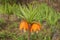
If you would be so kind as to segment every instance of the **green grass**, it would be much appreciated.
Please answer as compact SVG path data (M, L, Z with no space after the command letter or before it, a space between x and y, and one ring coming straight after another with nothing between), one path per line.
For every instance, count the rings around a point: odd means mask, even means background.
M20 19L25 17L25 19L30 19L26 21L32 22L34 20L38 21L42 23L42 27L43 26L41 31L37 34L33 33L35 34L31 34L31 40L52 40L52 37L53 33L54 33L60 29L60 25L58 21L59 19L60 21L60 13L55 11L53 8L49 7L46 3L41 3L43 4L34 4L34 6L30 4L28 4L28 8L26 5L22 5L22 7L19 3L18 5L16 4L11 5L9 4L5 4L5 8L4 5L0 5L0 9L1 7L0 12L0 13L4 14L8 14L10 16L11 15L15 15L20 18ZM3 40L7 40L8 38L12 40L27 40L28 36L26 35L29 33L25 33L21 34L20 33L18 25L18 21L17 23L15 22L9 25L7 25L7 29L2 31L0 31L0 39ZM3 23L4 21L4 20L0 18L0 23ZM47 22L44 24L46 24L45 26L42 22L45 21ZM7 5L8 5L8 6L7 7ZM5 9L5 10L4 11L4 9ZM34 14L35 14L35 15L34 16Z

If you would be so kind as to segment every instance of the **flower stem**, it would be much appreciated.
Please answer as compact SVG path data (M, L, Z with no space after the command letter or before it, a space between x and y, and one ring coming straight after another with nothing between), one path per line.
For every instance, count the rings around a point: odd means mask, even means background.
M30 31L28 34L28 40L30 40Z
M30 40L31 31L30 33L30 31L31 25L29 24L28 36L28 40Z

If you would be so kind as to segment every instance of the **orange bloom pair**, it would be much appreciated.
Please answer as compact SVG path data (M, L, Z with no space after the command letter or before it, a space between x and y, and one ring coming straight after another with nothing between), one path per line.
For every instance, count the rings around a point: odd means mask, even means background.
M33 32L40 31L41 27L42 26L38 23L34 23L31 25L31 29L29 26L28 22L23 20L20 22L20 24L19 29L25 31L30 30L30 32Z

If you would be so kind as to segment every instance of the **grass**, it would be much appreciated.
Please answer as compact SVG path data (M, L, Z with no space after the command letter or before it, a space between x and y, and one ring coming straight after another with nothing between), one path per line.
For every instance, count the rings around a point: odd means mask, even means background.
M26 5L22 5L22 7L20 4L16 5L18 4L9 5L11 4L6 4L4 8L4 5L0 5L0 9L1 7L0 12L2 14L8 14L9 16L12 15L17 15L15 16L19 17L20 20L22 18L20 17L25 18L23 16L25 16L26 19L30 19L26 21L32 22L30 21L34 20L38 21L42 23L42 29L38 34L34 33L31 34L31 40L52 40L52 38L57 31L59 31L60 27L59 23L60 23L58 20L60 20L60 13L55 11L53 8L49 7L46 3L41 3L43 4L39 4L35 5L34 3L34 6L30 4L28 4L28 8ZM18 25L19 25L19 22L13 22L15 23L11 22L11 24L7 25L6 29L4 30L3 28L1 32L0 30L0 40L9 40L7 39L14 40L27 40L28 36L26 35L29 33L20 33ZM1 23L5 21L4 20L0 18L0 24L4 25ZM42 22L44 21L47 23ZM5 10L2 9L6 8L5 9ZM7 7L7 5L8 5L8 6ZM34 7L34 8L33 9L33 7ZM22 14L22 15L21 16L21 14ZM35 15L34 16L34 14L35 14ZM33 15L33 16L32 17L32 15ZM0 25L0 27L1 27L1 26Z

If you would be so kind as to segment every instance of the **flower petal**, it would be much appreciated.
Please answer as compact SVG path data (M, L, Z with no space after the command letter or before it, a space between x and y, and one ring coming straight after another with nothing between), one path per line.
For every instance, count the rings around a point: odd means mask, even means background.
M28 30L28 25L27 21L23 21L25 20L21 21L19 28L19 29L24 31Z
M33 24L32 24L31 28L31 32L35 32L40 31L41 27L41 25L36 23L35 23Z

